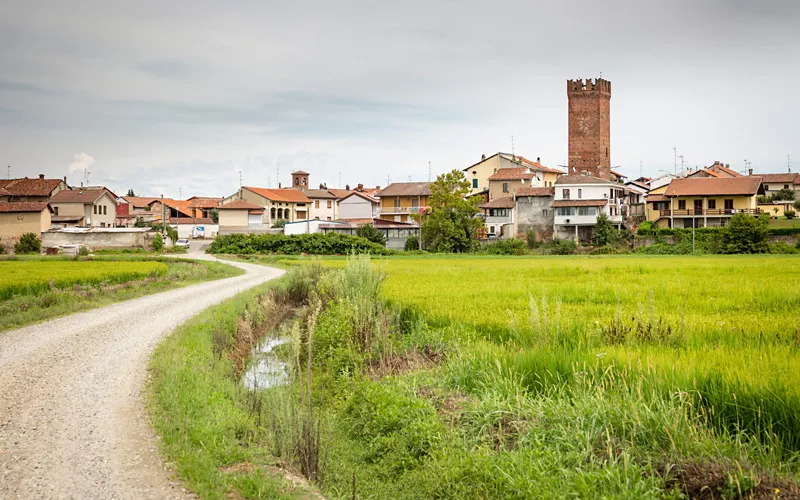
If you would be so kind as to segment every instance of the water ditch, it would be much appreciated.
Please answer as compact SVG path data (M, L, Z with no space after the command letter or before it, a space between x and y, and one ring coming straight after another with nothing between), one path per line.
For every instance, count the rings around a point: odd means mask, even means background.
M275 338L264 338L260 342L253 350L252 355L252 359L242 377L242 383L249 390L267 389L273 387L285 385L289 382L289 373L287 363L279 359L276 350L279 346L291 342L291 338L287 336Z

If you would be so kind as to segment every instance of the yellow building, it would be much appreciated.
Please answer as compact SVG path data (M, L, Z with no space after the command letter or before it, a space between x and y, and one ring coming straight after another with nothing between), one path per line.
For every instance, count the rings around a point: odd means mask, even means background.
M483 155L480 162L463 169L466 177L469 181L471 189L470 194L482 192L490 189L490 177L503 169L517 169L521 168L529 171L533 174L532 185L525 187L552 187L560 176L565 175L564 171L547 167L541 164L539 157L535 162L518 155L503 153L497 153L489 157Z
M281 188L275 189L243 186L236 193L222 200L223 206L235 200L242 200L265 209L262 218L262 224L271 225L279 221L293 222L310 219L311 200L301 190L292 188Z
M758 206L757 197L761 189L761 178L747 176L726 178L682 178L674 179L668 184L648 193L647 202L647 218L658 227L693 227L723 226L735 213L746 213L757 215L761 212Z
M47 202L0 202L0 244L7 248L11 247L24 233L34 233L39 239L42 232L49 230L51 225L51 208Z
M430 188L431 182L405 182L401 183L392 183L375 195L379 200L378 218L398 222L413 222L412 214L417 214L429 207L428 198L431 193Z

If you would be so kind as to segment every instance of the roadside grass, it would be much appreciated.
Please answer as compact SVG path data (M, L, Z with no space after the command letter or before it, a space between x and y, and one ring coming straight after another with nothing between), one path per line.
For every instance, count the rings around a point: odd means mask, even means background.
M154 260L130 255L114 255L102 257L86 257L78 259L59 257L30 257L0 261L0 283L14 282L13 293L4 300L0 300L0 331L11 329L73 313L104 306L109 304L200 282L239 275L244 272L236 267L216 262L166 258ZM21 276L9 269L15 267L24 272ZM53 277L53 286L49 285Z
M244 315L258 325L267 318L250 315L259 297L281 283L268 283L242 293L200 314L177 329L155 351L150 362L151 378L148 407L153 424L163 437L162 451L191 489L203 498L217 499L238 498L315 498L315 492L285 477L285 473L278 468L281 462L273 458L263 440L264 430L258 414L252 410L252 396L241 383L235 365L229 357Z

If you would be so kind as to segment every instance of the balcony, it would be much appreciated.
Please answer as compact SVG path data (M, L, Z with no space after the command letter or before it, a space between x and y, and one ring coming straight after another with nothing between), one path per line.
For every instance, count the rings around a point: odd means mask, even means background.
M424 210L430 207L425 206L419 206L415 207L379 207L379 214L388 214L392 215L397 214L415 214L419 213L421 209Z
M758 216L763 211L760 209L684 209L670 210L659 210L660 216L663 217L696 217L700 216L704 217L713 216L711 217L731 216L737 213L744 213Z
M500 225L509 224L513 223L513 218L511 214L505 216L485 216L485 225Z

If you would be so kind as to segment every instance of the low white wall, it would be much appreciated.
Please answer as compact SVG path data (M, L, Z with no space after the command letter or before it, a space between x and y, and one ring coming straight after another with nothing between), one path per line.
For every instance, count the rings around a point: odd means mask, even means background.
M195 227L204 227L205 231L205 239L215 238L219 231L219 225L215 224L177 224L178 238L193 238L193 232ZM174 223L172 226L175 227Z
M127 231L118 230L111 232L71 232L47 231L42 233L42 248L58 247L64 245L84 245L91 249L114 248L149 248L156 232L148 231Z

